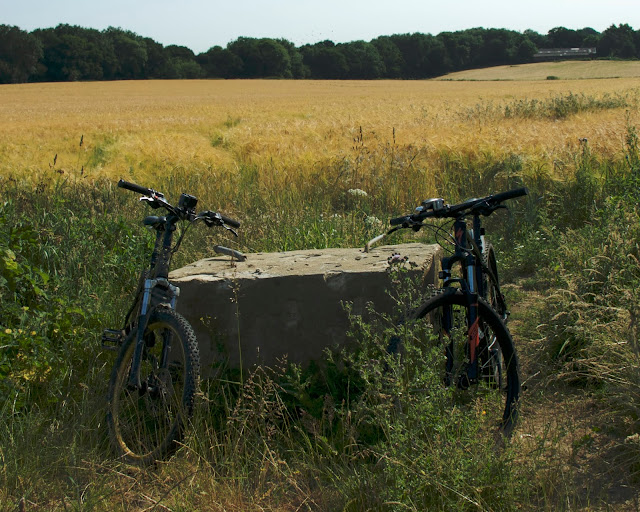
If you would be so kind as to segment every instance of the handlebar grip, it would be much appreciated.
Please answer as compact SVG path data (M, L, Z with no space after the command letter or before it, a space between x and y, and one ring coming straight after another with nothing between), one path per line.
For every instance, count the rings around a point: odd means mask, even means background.
M220 214L220 217L224 223L230 226L235 228L239 228L240 226L240 222L225 216L225 215Z
M529 190L525 187L521 188L515 189L497 194L493 195L492 200L493 202L498 203L511 199L527 195Z
M149 196L153 193L151 190L145 187L132 183L126 181L122 179L120 179L117 184L118 187L126 189L143 195Z
M401 225L408 221L409 219L409 217L408 216L404 216L402 217L394 218L390 220L390 225L393 226Z

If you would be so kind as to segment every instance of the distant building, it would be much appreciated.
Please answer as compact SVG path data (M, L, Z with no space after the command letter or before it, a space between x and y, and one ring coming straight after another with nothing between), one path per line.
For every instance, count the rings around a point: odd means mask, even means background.
M596 58L596 47L590 48L555 48L541 49L534 55L534 59L538 61L553 60L561 60L584 59Z

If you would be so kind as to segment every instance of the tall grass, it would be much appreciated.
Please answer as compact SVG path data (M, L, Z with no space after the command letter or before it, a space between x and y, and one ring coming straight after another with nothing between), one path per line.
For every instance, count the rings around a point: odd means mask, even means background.
M358 510L504 510L555 506L570 493L551 493L517 442L498 448L481 434L482 422L452 406L449 391L439 385L436 348L410 343L418 338L415 331L405 332L416 372L401 375L382 351L389 320L369 323L353 318L353 335L358 351L330 353L318 368L263 368L242 380L230 372L222 389L205 382L190 438L175 458L147 473L113 462L105 437L104 394L112 358L99 349L99 332L118 323L151 240L139 222L145 213L133 195L118 190L113 179L85 178L81 168L58 173L55 165L39 171L34 181L3 178L0 182L0 291L1 295L0 358L2 413L0 423L0 507L11 509L24 497L27 508L121 510L149 508L235 510L259 509ZM536 313L551 378L591 389L631 420L615 420L633 468L638 468L638 377L637 373L638 185L640 155L635 127L628 119L620 153L612 154L583 140L565 150L558 168L528 152L466 149L402 144L391 135L389 141L355 129L348 152L317 159L303 170L280 160L269 164L247 157L232 171L194 172L178 165L143 183L176 198L182 191L197 195L203 208L218 209L243 221L237 247L247 252L361 245L380 232L389 217L410 211L422 198L440 196L450 202L522 186L531 189L528 198L486 220L507 280L524 279L530 289L553 287L544 308ZM176 266L208 255L212 237L225 236L202 229L187 237ZM100 165L109 154L93 151L91 165ZM224 129L238 129L243 123L235 117ZM406 397L405 407L398 407L396 396ZM124 177L137 181L139 169Z
M596 112L606 110L612 110L636 107L637 98L635 94L610 94L606 93L598 96L594 95L567 93L555 95L543 99L531 98L520 98L500 104L488 103L478 104L466 110L463 115L467 118L499 118L539 119L562 120L581 113Z

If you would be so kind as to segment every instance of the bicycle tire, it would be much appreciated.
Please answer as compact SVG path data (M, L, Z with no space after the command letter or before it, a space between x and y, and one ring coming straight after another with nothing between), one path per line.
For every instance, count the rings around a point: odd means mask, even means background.
M141 381L143 385L142 390L130 390L127 385L135 346L135 327L122 345L112 371L109 386L107 420L112 446L123 461L139 465L147 465L169 457L178 447L183 436L186 423L193 412L195 397L199 384L199 356L195 333L187 320L174 310L160 306L152 312L144 334L145 346L141 363ZM167 346L169 357L165 368L160 368L161 355Z
M491 243L485 243L482 251L483 265L491 271L483 274L485 294L487 300L506 323L507 314L506 305L503 299L500 301L498 294L501 294L499 284L499 277L497 267L497 260L494 249Z
M481 341L481 347L497 345L498 350L494 356L499 358L496 364L500 370L500 376L494 378L492 373L483 374L481 367L477 381L468 387L468 391L475 394L477 410L490 421L494 418L500 418L497 423L500 430L509 436L517 420L517 407L520 391L520 382L517 356L511 335L498 313L484 299L478 298L479 331L481 340L491 337L491 343ZM447 357L453 356L454 363L451 369L454 379L459 377L465 368L465 360L468 361L467 344L467 297L460 289L448 288L439 291L423 303L414 314L414 319L430 322L432 331L443 346L453 344L454 352ZM451 308L454 321L453 330L449 333L443 332L441 319L445 308ZM481 365L486 356L480 352L478 358ZM445 381L451 376L445 375ZM497 400L496 396L502 397Z
M497 268L497 262L494 249L490 243L486 243L483 248L483 267L489 269L489 272L483 272L483 280L486 300L489 304L498 314L505 324L508 317L508 313L505 302L499 287L499 278ZM501 349L498 343L495 342L495 338L490 336L482 336L480 342L479 353L480 373L480 377L488 383L501 387L503 377L501 363ZM480 324L480 328L486 330L481 319Z

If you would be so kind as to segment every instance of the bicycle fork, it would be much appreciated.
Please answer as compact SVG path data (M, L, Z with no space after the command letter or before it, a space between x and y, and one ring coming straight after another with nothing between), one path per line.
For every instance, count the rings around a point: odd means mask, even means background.
M466 315L467 340L466 347L468 363L461 374L457 376L457 386L464 389L478 382L478 356L480 341L478 305L478 291L476 287L476 263L472 254L466 251L466 223L457 220L454 225L454 232L456 240L456 254L452 257L442 259L443 268L441 275L445 289L455 282L459 283L464 291L467 300ZM451 306L445 306L443 311L442 328L445 335L449 340L445 348L446 363L445 368L446 373L445 384L450 385L454 377L453 373L454 365L454 342L451 335L454 327L453 311ZM455 279L451 277L451 268L456 261L463 263L463 269L466 274L464 279Z
M179 288L170 284L166 278L158 278L154 279L145 279L141 309L137 324L135 347L128 382L128 388L144 392L143 386L141 381L140 372L143 355L146 342L144 336L145 331L148 325L152 310L150 306L153 289L160 285L168 290L169 300L166 304L174 310L176 303L176 299L179 293ZM164 333L163 350L161 358L160 367L163 367L167 361L170 349L170 333Z

